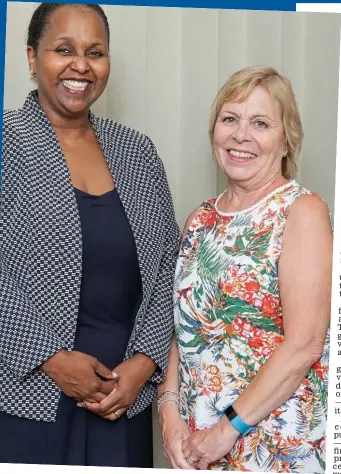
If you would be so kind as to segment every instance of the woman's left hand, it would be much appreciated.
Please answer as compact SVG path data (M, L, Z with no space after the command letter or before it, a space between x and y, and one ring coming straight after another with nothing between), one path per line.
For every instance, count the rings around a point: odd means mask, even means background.
M110 394L99 403L92 403L84 402L77 404L100 416L106 419L114 421L123 415L127 410L135 401L140 391L145 383L155 371L156 365L150 358L142 354L136 354L132 358L123 362L116 367L113 371L116 376L117 381L115 387Z
M195 432L183 441L183 451L185 458L189 457L195 462L194 466L198 469L202 470L206 470L209 464L219 460L229 452L236 442L240 434L230 423L226 417L224 416L218 423L210 428L203 429Z

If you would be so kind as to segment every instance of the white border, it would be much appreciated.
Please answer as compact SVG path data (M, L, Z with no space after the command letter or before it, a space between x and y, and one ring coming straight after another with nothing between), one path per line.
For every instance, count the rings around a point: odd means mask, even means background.
M299 12L303 12L334 13L341 13L341 4L333 3L296 3L296 11Z
M341 416L335 413L335 409L339 407L341 413L341 397L336 397L337 373L337 367L341 365L341 356L337 355L339 350L338 343L338 335L341 334L338 325L341 320L341 297L341 218L341 167L340 163L341 157L341 63L340 61L339 76L338 99L337 142L335 177L334 223L333 273L331 313L330 352L329 375L328 414L326 457L326 474L337 474L341 472L341 429L337 432L340 437L334 440L334 435L336 434L335 425L341 426ZM296 4L296 11L301 12L341 13L341 4L328 4ZM338 454L340 461L334 464L334 451L335 447L339 449L340 454ZM340 54L341 52L341 39L340 41ZM341 390L338 391L341 396Z
M340 461L336 464L340 467L334 466L334 448L339 448L341 453L341 430L338 431L339 438L334 439L335 429L335 425L341 425L341 416L335 414L336 407L339 407L341 412L341 397L336 397L337 371L337 367L341 365L341 357L338 356L338 350L341 350L338 346L338 336L341 332L338 327L339 321L341 321L341 301L340 297L341 269L341 167L340 163L341 157L341 65L340 63L339 76L338 99L337 142L337 147L335 177L334 226L333 270L331 318L329 378L328 415L327 433L326 474L329 474L341 472L341 454L339 455ZM335 5L341 13L341 4ZM340 52L341 50L341 40L340 42ZM341 396L341 390L338 391Z

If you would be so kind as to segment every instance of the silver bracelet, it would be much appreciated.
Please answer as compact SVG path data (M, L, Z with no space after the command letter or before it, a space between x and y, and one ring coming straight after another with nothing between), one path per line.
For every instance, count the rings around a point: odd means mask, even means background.
M167 390L163 392L159 395L158 394L157 400L159 400L163 398L164 396L169 395L174 395L178 398L176 399L180 399L180 395L178 391L171 390Z
M160 409L163 404L167 402L174 402L178 407L180 406L180 402L177 400L173 398L164 398L160 400L157 405L157 410L158 414L160 413Z
M179 405L180 405L180 396L178 392L170 390L166 391L161 394L160 395L157 400L157 407L159 411L159 407L165 402L163 401L173 401Z

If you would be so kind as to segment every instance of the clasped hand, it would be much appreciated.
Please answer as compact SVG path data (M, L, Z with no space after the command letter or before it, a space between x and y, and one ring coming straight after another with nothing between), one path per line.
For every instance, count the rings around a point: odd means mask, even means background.
M119 364L113 371L115 385L111 392L107 396L97 403L92 403L88 401L83 401L77 405L87 409L91 412L109 420L114 420L118 418L127 411L127 410L135 401L145 381L145 377L141 377L141 372L136 364L134 360L130 359Z
M121 363L112 371L93 357L83 353L75 351L61 350L52 356L41 366L41 370L51 377L62 391L68 396L76 400L79 405L98 415L110 420L114 420L123 414L135 400L145 382L155 370L156 365L150 358L142 354L136 354L133 358Z
M195 468L202 470L206 470L210 464L219 460L229 452L235 444L240 434L229 422L225 416L221 420L211 427L200 430L193 433L187 438L183 440L182 445L183 453L186 460L191 459Z
M196 431L191 434L187 424L181 418L178 412L170 404L161 415L161 421L165 455L174 469L195 469L206 470L210 464L217 461L227 454L232 448L236 442L239 436L239 432L235 430L226 417L223 418L212 427Z
M67 396L78 401L99 402L105 398L113 389L115 385L115 377L110 369L109 369L95 358L81 352L75 351L67 351L62 349L51 357L41 365L41 370L47 374Z

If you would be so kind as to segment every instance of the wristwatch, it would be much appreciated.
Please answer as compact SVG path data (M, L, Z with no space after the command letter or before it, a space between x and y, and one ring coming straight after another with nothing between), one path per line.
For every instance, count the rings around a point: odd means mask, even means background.
M232 426L243 435L245 435L250 432L250 431L253 427L245 423L242 419L235 411L231 403L225 410L225 414L229 420Z

